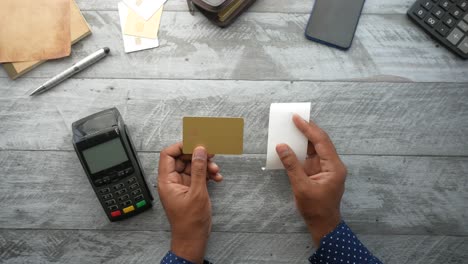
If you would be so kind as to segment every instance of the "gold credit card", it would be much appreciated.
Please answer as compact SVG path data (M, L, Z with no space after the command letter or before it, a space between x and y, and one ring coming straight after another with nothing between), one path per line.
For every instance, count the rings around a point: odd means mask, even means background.
M183 154L191 154L196 146L204 146L209 154L236 154L238 155L243 153L243 138L244 122L243 118L206 117L183 117Z

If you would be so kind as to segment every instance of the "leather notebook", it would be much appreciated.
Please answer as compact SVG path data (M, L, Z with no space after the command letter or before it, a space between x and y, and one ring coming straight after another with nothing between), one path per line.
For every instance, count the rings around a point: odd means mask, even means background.
M212 22L217 25L221 27L226 27L233 23L237 17L238 17L253 4L257 0L187 0L189 7L191 13L193 14L194 8L195 7Z
M90 28L75 1L76 0L72 0L70 3L70 26L71 44L75 44L82 39L91 34ZM18 62L4 63L3 66L11 79L16 79L21 76L30 71L41 64L47 60L37 60L35 61L26 61Z

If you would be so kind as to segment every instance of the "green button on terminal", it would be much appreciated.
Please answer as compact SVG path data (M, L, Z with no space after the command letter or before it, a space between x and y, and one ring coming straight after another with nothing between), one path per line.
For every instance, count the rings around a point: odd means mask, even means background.
M136 203L136 207L138 208L142 207L146 205L146 201L145 200L141 200L143 201L138 201L140 202Z

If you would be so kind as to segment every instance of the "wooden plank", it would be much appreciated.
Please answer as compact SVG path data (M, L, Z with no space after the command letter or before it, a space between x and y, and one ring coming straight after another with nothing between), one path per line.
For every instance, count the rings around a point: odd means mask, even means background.
M468 64L456 57L433 41L404 15L366 15L362 16L352 48L345 52L306 40L304 36L304 29L309 15L300 14L250 13L244 16L227 31L216 27L200 16L193 17L185 12L164 12L159 38L161 46L157 49L128 54L124 53L117 11L89 11L84 14L92 28L93 35L75 45L73 55L69 58L47 62L25 76L34 77L51 77L81 58L104 46L110 47L112 55L80 74L74 78L133 78L170 79L222 79L245 80L349 80L369 81L464 82L468 82ZM0 77L6 77L6 73L0 70Z
M293 1L273 0L258 0L247 12L262 12L285 13L302 13L309 14L314 4L315 0L297 0ZM363 13L382 14L404 14L414 2L413 0L395 0L391 1L381 0L373 0L365 2ZM94 1L92 0L77 0L78 3L82 10L96 10L100 11L105 10L117 10L117 5L115 1L109 0ZM188 11L186 0L171 0L165 3L165 11Z
M136 231L121 231L117 232L78 230L0 230L0 256L3 263L100 263L104 262L121 263L158 263L168 250L170 235L166 232ZM306 263L308 258L314 251L308 234L298 233L290 234L222 233L212 232L206 257L215 263ZM468 242L468 238L464 236L393 236L363 235L359 237L371 251L385 263L393 264L415 263L419 264L442 263L461 263L467 259L468 253L466 249Z
M342 205L343 218L358 232L367 234L468 235L468 227L465 206L468 195L468 158L373 156L362 156L353 155L342 157L349 169L346 191ZM0 166L3 170L0 188L0 201L8 206L0 207L0 226L5 229L16 228L136 230L168 231L169 226L159 200L155 201L153 209L129 220L111 224L103 212L74 152L38 151L0 151ZM265 161L264 155L247 155L238 157L216 157L226 181L220 184L210 183L209 188L213 206L213 230L223 232L288 233L307 232L302 220L296 211L287 176L281 171L262 171ZM140 153L148 181L155 187L158 158L158 153Z
M23 78L15 82L0 78L0 87L3 87L0 100L0 149L33 150L72 150L71 139L71 123L85 116L112 106L119 108L130 128L138 150L157 151L181 139L182 116L239 116L245 118L245 153L266 153L268 118L270 102L312 101L312 118L329 132L340 153L346 154L399 155L468 155L468 142L466 138L468 131L468 85L448 83L334 83L251 81L184 81L162 80L104 80L100 79L70 80L41 96L30 98L26 92L46 80Z

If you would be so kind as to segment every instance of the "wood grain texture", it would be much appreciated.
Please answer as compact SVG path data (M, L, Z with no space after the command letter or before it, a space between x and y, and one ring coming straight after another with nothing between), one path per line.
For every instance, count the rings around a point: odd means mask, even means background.
M71 123L85 116L112 106L117 106L130 128L138 150L149 151L158 151L168 145L181 140L182 116L236 116L245 118L244 153L266 153L269 106L274 102L312 102L312 118L330 134L340 153L346 154L399 155L443 155L468 156L468 100L468 84L434 83L423 84L411 83L338 83L251 81L182 81L160 80L100 80L69 80L44 95L31 98L26 93L46 80L23 78L14 82L0 78L0 85L3 89L0 102L0 149L39 150L71 150Z
M119 231L115 232L103 231L75 230L0 230L0 256L4 263L114 263L158 263L169 248L170 235L166 232L138 231ZM215 263L306 263L308 258L314 251L308 234L299 233L291 234L223 233L214 232L211 236L206 257ZM463 263L468 257L468 237L436 236L393 236L362 235L359 239L378 257L386 264L437 264L441 263L448 264Z
M78 60L104 46L110 47L112 54L99 63L75 76L75 78L133 78L168 79L222 79L245 80L319 80L390 81L445 82L468 82L468 64L456 57L433 41L404 15L362 15L353 46L349 51L345 52L306 40L304 36L304 29L309 15L299 14L250 13L242 17L227 31L216 27L200 16L193 17L185 12L165 12L162 19L159 37L161 46L156 49L128 54L124 53L117 11L89 11L83 13L94 31L92 36L74 45L73 54L70 58L48 62L24 76L35 77L51 77ZM5 77L6 73L0 70L0 76Z
M276 0L258 0L247 12L262 12L285 13L302 13L309 14L315 1L313 0L296 0L292 1ZM382 14L404 14L414 2L413 0L394 0L390 1L384 0L373 0L365 2L363 13ZM99 1L89 0L77 0L82 10L96 10L100 11L105 10L117 10L117 5L115 1L111 0L103 0ZM186 0L168 0L165 5L165 11L188 11ZM196 16L201 16L198 12Z
M468 235L467 211L463 209L468 198L468 158L364 156L351 155L342 157L349 170L346 191L342 204L343 217L356 232L368 234ZM0 207L0 228L39 229L84 229L169 231L169 227L161 205L157 198L151 211L119 223L110 223L102 210L74 152L36 151L0 151L0 166L4 171L0 186L0 200L9 207ZM296 211L288 179L283 171L262 171L265 161L264 155L247 155L236 157L216 157L226 181L220 184L211 183L209 187L213 205L213 231L232 232L291 233L307 232L302 220ZM155 187L158 158L158 153L139 153L148 181Z

